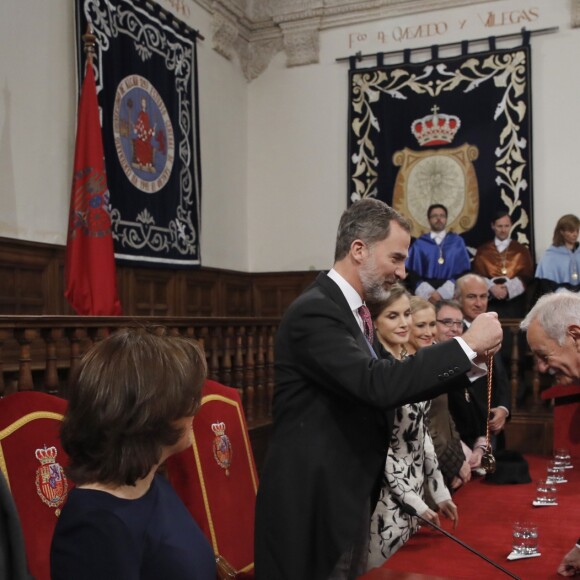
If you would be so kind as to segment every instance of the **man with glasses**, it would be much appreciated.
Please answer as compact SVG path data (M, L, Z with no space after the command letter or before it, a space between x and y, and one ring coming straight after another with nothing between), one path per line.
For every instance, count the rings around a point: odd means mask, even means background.
M493 378L490 415L488 419L488 397L487 376L482 377L473 382L461 392L449 393L449 408L462 440L473 452L470 462L473 468L479 468L482 456L485 450L487 423L489 419L490 434L493 435L491 441L493 448L503 446L503 440L497 441L497 437L503 430L509 414L511 389L508 376L500 357L497 353L493 358ZM488 299L488 287L485 279L475 274L468 274L458 279L456 285L456 298L462 309L464 330L468 329L476 317L487 311Z
M440 469L447 487L453 492L471 479L471 467L466 459L459 433L449 412L448 395L444 393L432 400L428 414L429 424L429 431L432 438ZM436 317L436 334L435 339L437 343L446 342L462 335L463 331L463 315L459 304L453 300L442 300L435 305Z
M409 280L406 284L413 293L435 304L442 299L449 299L453 298L455 280L462 274L470 270L470 262L469 255L462 237L455 233L446 231L448 213L446 206L439 204L433 204L426 210L431 231L417 238L410 249L406 267L409 271Z
M527 333L527 340L531 350L537 360L538 370L542 373L549 373L559 385L578 384L580 380L580 295L568 293L546 294L539 299L536 304L521 323L520 328ZM574 547L564 556L557 570L562 576L573 576L580 573L580 538Z

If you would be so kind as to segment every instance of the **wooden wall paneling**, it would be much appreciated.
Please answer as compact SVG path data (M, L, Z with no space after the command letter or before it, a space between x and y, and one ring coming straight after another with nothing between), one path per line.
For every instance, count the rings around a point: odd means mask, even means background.
M254 306L252 302L252 275L244 273L223 272L220 277L222 289L222 309L219 315L232 317L243 316L254 316Z
M48 310L56 306L54 300L51 296L52 283L55 277L51 267L52 252L41 246L30 242L21 242L15 243L3 239L3 250L0 256L0 313L22 315L30 314L37 315L46 314Z
M134 316L176 316L176 280L175 271L158 269L133 268L129 269L123 268L122 280L123 280L122 300L123 314Z
M274 316L281 316L294 299L314 280L318 272L310 271L306 272L263 274L255 274L253 287L254 299L254 315L267 317Z
M117 265L117 283L124 314L131 316L249 316L280 317L288 306L317 275L316 271L267 273L250 273L208 268L185 270L150 269L125 265ZM64 273L65 247L5 238L0 238L0 314L24 315L29 314L69 315L74 313L64 297Z
M180 309L179 315L188 316L202 316L207 317L220 315L221 291L218 278L215 272L200 270L185 270L181 272L181 280L178 286Z

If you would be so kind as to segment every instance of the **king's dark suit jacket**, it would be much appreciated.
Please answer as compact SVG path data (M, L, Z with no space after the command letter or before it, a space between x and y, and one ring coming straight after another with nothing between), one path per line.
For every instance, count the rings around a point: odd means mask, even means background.
M464 375L472 366L456 340L420 350L417 355L401 362L373 358L369 347L340 289L325 273L321 273L313 284L290 306L281 323L275 344L274 428L258 491L255 528L255 564L257 580L326 580L340 556L353 542L365 509L380 483L393 421L392 409L403 404L430 398L453 387L464 388L469 381Z

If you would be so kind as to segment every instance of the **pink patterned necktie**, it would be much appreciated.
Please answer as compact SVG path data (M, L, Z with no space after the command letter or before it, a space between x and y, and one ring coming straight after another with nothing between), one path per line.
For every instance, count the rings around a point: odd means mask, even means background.
M363 304L363 305L358 308L358 312L363 322L364 336L371 345L373 342L373 325L371 315L369 310L367 306Z

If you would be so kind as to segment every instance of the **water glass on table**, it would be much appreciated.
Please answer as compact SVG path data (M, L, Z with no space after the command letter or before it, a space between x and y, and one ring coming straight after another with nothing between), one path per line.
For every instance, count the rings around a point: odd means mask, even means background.
M556 484L550 482L545 479L537 481L536 492L536 498L534 502L533 501L534 505L546 506L553 505L557 505L557 488Z
M565 467L560 463L552 460L548 462L547 471L547 476L546 480L550 483L556 483L558 484L567 482L565 475Z
M512 543L512 550L516 555L527 556L538 553L538 528L536 524L531 522L516 522L513 524Z
M557 448L554 452L554 460L557 464L561 465L566 469L572 468L571 456L569 451L564 448Z

